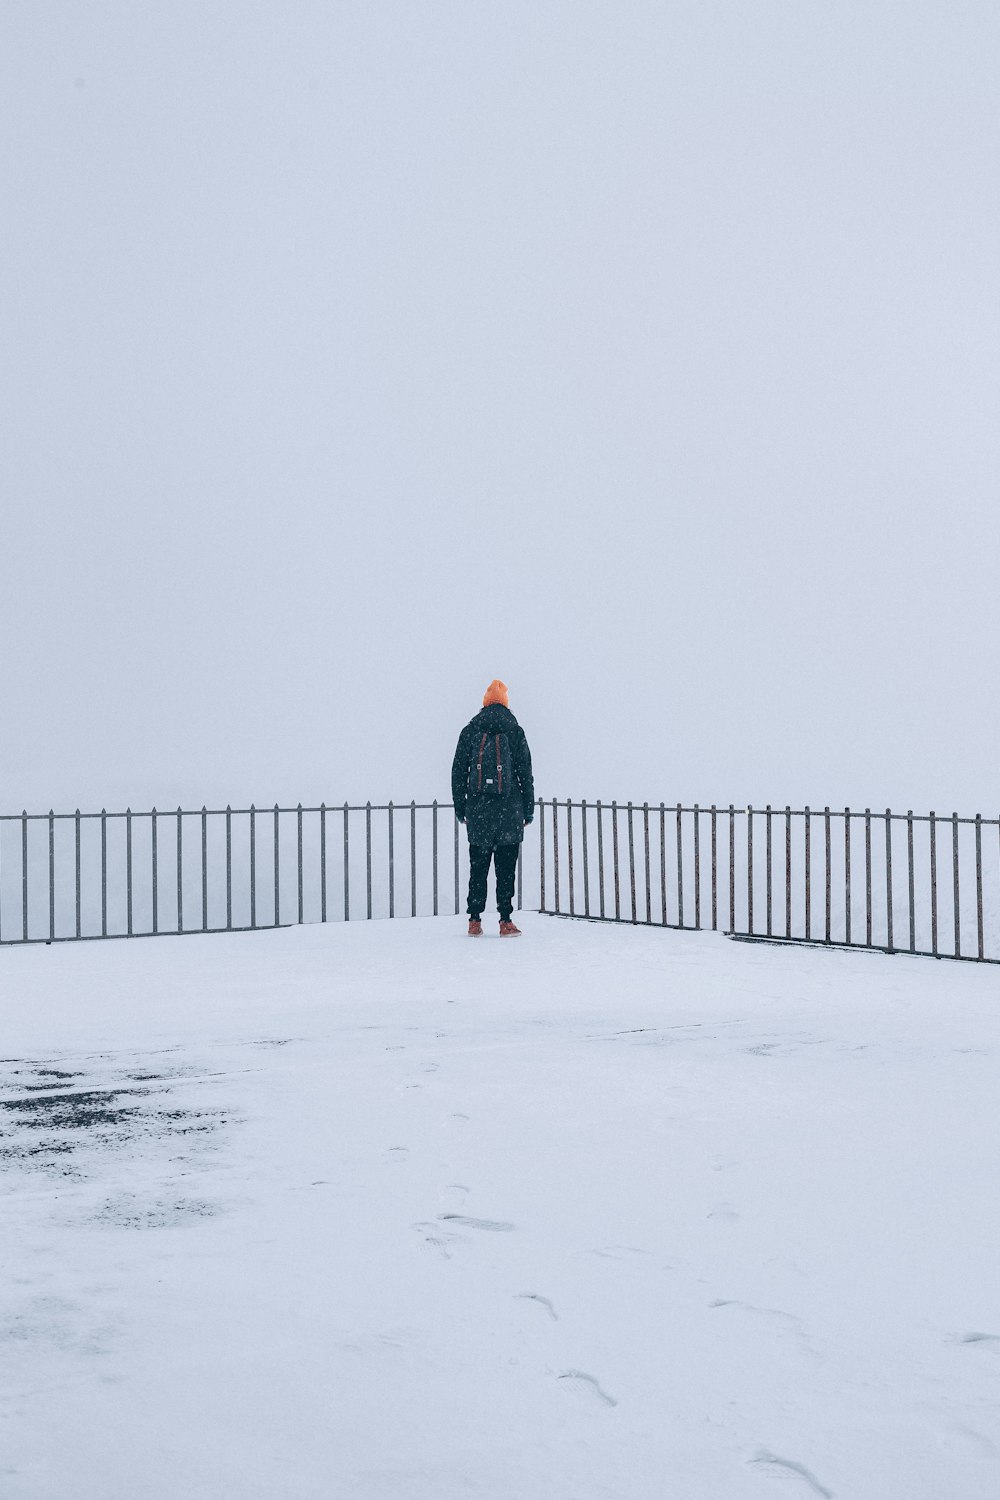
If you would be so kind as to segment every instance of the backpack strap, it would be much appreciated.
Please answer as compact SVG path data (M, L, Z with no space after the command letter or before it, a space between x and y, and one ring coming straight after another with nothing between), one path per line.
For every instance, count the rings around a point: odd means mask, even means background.
M485 732L482 737L478 755L478 777L477 790L481 792L482 788L482 767L483 757L488 736Z

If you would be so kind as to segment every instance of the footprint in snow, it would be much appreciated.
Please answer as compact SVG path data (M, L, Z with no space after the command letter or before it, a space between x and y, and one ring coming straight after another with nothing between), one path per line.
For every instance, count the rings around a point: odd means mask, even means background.
M798 1341L803 1352L813 1359L819 1358L818 1353L813 1347L801 1319L797 1316L775 1308L761 1307L735 1299L717 1299L709 1303L710 1309L720 1309L729 1308L752 1315L756 1319L763 1319L779 1327L783 1327Z
M1000 1335L983 1332L970 1332L961 1336L959 1341L963 1344L991 1344L1000 1345Z
M412 1229L421 1236L425 1244L434 1249L445 1259L452 1258L454 1246L462 1241L463 1237L442 1228L436 1223L421 1222L411 1225Z
M466 1216L455 1213L438 1214L438 1219L442 1221L450 1221L471 1228L494 1232L512 1232L516 1227L513 1223L505 1221L496 1221Z
M562 1372L557 1378L561 1381L570 1381L579 1384L593 1393L603 1403L614 1408L618 1404L617 1399L607 1393L593 1376L585 1372L573 1369Z
M794 1460L787 1459L762 1449L748 1461L751 1465L772 1466L797 1474L814 1492L825 1500L834 1500L833 1492L826 1488L808 1468Z
M801 1327L801 1319L780 1309L761 1307L736 1299L716 1299L709 1303L709 1308L716 1309L730 1307L767 1317L779 1318L797 1327Z
M977 1430L958 1424L950 1430L967 1439L980 1451L996 1457L999 1451L993 1439Z
M607 1246L593 1249L591 1253L602 1258L608 1258L616 1260L623 1260L629 1255L648 1255L652 1253L639 1247L616 1245Z
M515 1300L530 1300L544 1307L552 1320L558 1321L558 1316L550 1299L541 1295L532 1293L515 1294Z

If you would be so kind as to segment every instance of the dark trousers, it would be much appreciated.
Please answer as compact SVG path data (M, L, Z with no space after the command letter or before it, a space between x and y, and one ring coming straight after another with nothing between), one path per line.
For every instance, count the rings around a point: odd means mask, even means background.
M495 867L497 904L501 920L510 920L513 908L516 867L520 844L498 846L496 850L470 845L470 870L468 904L469 917L480 918L485 907L487 898L487 879L492 858Z

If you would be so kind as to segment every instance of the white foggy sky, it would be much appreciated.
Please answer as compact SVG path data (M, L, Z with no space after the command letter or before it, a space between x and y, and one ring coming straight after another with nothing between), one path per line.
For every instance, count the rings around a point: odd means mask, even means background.
M453 743L494 674L508 680L545 795L997 808L1000 404L1000 8L990 3L639 3L374 3L5 3L0 11L0 317L2 321L2 808L446 796Z

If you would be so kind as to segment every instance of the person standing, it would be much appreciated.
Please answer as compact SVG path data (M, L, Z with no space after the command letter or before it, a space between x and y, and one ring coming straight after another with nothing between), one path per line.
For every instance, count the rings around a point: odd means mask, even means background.
M470 849L470 871L468 900L469 936L482 936L481 916L486 903L487 881L491 860L494 864L500 936L521 935L512 918L516 865L524 828L534 817L534 788L530 753L525 734L509 707L507 686L495 678L485 692L482 709L461 732L452 767L452 795L457 820L466 825Z

